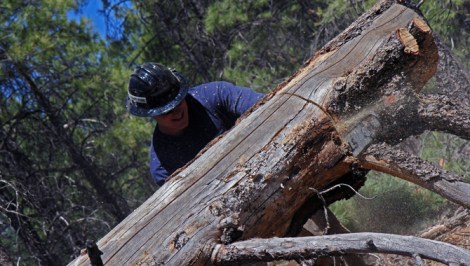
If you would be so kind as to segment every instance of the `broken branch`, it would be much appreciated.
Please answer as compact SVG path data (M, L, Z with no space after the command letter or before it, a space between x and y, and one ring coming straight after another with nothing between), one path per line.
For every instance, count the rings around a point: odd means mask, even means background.
M463 101L459 101L451 100L448 96L442 95L428 95L426 96L420 96L418 111L418 115L425 128L429 130L445 132L455 135L467 140L470 140L470 106L466 105Z
M386 144L376 144L370 146L366 151L359 159L359 166L366 169L375 170L395 176L411 182L437 193L442 196L460 205L470 208L470 184L464 182L463 177L450 173L427 161Z

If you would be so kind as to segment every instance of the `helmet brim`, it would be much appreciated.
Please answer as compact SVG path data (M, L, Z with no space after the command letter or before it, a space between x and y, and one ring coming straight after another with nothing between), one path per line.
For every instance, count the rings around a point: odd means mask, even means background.
M188 94L189 87L183 83L181 88L179 92L173 100L166 104L162 106L154 108L146 109L147 108L138 107L137 104L129 99L129 96L126 97L126 105L127 111L133 115L143 117L152 117L164 114L169 112L181 103Z

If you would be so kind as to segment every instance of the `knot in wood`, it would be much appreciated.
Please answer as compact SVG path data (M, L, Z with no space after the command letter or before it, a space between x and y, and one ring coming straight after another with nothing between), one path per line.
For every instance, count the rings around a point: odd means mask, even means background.
M337 77L333 84L333 87L335 91L344 91L346 89L347 81L347 76L343 77Z
M212 205L209 206L209 210L212 215L216 216L220 216L223 212L223 205L220 201L216 201L210 204Z
M241 237L243 234L243 232L242 227L237 228L233 227L226 227L228 228L224 228L222 234L220 241L224 244L229 244L234 242L241 238Z
M368 247L372 250L377 250L377 249L376 245L375 245L373 240L371 239L366 242L366 243Z
M180 249L189 241L189 237L187 235L185 231L181 231L183 232L178 233L175 237L173 241L173 245L175 249L179 250Z

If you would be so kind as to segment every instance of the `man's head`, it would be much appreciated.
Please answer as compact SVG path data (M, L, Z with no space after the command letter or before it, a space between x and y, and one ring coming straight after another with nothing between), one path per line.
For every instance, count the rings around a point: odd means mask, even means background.
M187 94L188 90L188 86L183 76L176 72L169 69L161 64L153 63L144 63L135 69L131 75L128 87L128 95L126 105L129 112L134 115L145 117L153 117L165 114L171 111L183 101Z

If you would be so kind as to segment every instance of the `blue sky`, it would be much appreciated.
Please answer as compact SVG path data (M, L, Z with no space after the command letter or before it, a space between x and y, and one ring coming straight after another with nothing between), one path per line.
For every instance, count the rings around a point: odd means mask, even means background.
M101 1L95 0L89 0L86 6L84 6L81 13L76 13L72 11L68 13L68 17L75 20L79 21L79 18L82 16L86 17L91 21L92 21L95 31L99 33L104 39L106 35L106 29L105 22L103 16L98 12L101 8L102 10L102 5Z

